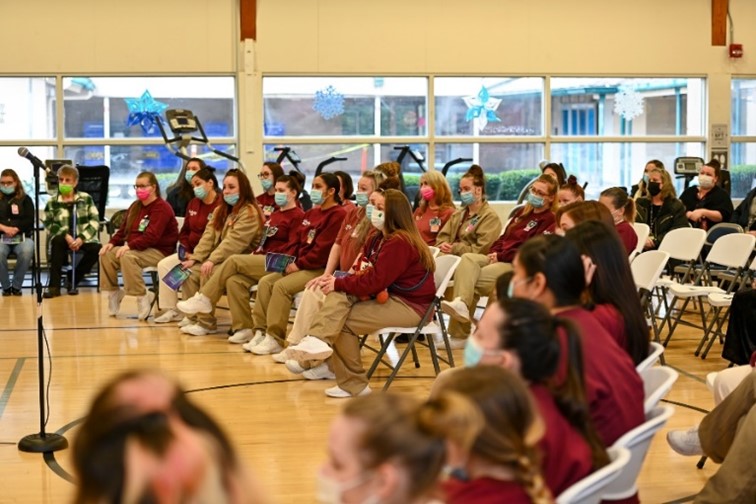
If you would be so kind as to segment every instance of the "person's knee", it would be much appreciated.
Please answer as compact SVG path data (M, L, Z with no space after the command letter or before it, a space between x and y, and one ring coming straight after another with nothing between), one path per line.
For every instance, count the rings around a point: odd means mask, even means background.
M34 244L30 239L17 246L15 252L18 260L31 261L34 253Z

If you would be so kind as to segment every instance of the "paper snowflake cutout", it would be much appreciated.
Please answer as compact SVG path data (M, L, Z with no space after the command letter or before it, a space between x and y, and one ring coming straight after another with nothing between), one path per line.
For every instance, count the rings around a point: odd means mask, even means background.
M330 85L323 89L316 91L314 101L312 108L325 119L329 120L344 113L344 96L336 90L333 86Z
M643 114L644 110L644 99L634 88L623 87L615 97L614 113L619 115L627 121L631 121L635 118Z
M125 98L129 113L127 120L127 126L131 127L136 125L140 125L145 134L151 134L155 129L156 122L162 120L161 115L168 107L167 104L154 100L149 91L145 90L141 97L137 98Z
M484 85L476 96L472 96L464 97L463 100L468 108L465 118L467 122L474 120L478 131L482 131L487 126L488 122L501 122L500 118L495 113L502 100L490 97L489 93Z

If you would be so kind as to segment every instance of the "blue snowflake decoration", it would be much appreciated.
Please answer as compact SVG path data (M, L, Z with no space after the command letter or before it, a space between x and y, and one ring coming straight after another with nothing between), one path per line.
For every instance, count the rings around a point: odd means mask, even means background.
M146 135L154 132L156 126L156 122L162 120L161 115L168 107L167 104L154 100L149 91L145 90L141 97L137 98L125 98L129 113L127 120L127 126L131 127L139 124Z
M501 122L500 118L495 113L502 100L490 97L489 93L484 85L476 96L463 97L463 100L468 108L465 120L469 122L474 119L479 132L487 126L488 122Z
M344 113L344 96L336 90L333 86L329 85L324 89L316 91L314 101L312 108L325 119L329 120Z

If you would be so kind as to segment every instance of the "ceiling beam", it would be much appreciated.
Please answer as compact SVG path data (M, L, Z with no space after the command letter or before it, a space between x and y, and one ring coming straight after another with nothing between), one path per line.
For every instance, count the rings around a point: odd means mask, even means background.
M240 34L241 40L250 39L256 39L256 8L257 0L240 0Z
M712 46L725 46L727 42L727 24L728 0L711 0L712 10L711 24Z

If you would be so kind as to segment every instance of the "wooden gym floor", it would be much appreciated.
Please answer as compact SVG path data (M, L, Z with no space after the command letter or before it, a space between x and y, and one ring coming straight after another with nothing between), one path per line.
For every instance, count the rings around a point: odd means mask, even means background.
M130 368L159 368L178 378L196 401L209 410L226 428L241 456L275 503L314 502L315 473L325 456L327 429L343 400L325 398L323 391L331 382L307 382L266 357L253 356L225 340L229 321L228 311L219 310L221 335L194 338L180 333L176 327L136 321L133 297L124 300L119 318L108 318L106 296L84 287L79 296L67 296L43 301L43 317L52 355L52 381L50 389L50 415L47 432L62 432L70 441L75 438L78 425L94 393L112 376ZM75 489L71 480L70 450L59 451L51 457L20 452L15 445L25 435L39 432L35 298L25 288L23 297L1 297L0 305L3 316L0 359L0 431L1 503L69 503ZM667 362L681 374L667 399L676 403L674 416L653 442L639 481L641 500L652 503L682 502L691 499L718 467L710 461L702 471L695 468L697 458L680 457L669 448L664 438L667 430L693 427L713 405L713 398L703 382L707 373L723 369L728 364L719 357L721 348L717 342L705 362L693 356L700 332L681 327L666 350ZM434 375L427 353L420 351L422 367L405 366L390 390L427 396ZM387 374L384 368L371 382L373 390L380 389ZM457 360L461 363L461 351L456 351Z

